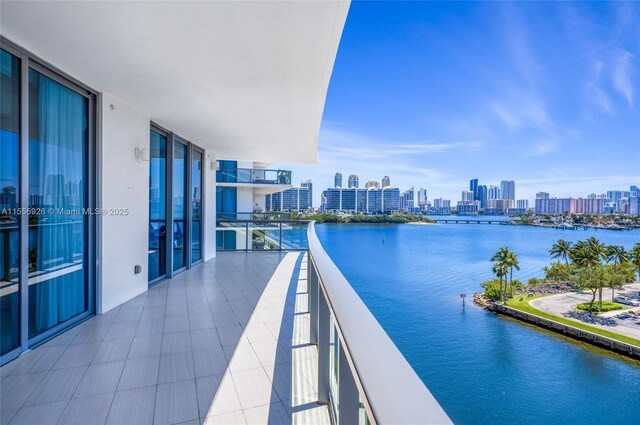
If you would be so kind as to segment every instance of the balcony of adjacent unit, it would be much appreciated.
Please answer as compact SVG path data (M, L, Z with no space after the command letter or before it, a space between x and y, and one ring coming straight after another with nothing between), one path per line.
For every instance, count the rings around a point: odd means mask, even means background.
M285 212L218 212L216 219L217 245L217 251L299 251L308 249L307 236L309 221L292 219L291 213Z
M255 195L265 195L285 190L291 187L291 170L256 168L221 168L216 171L216 184L220 187L228 187L251 188Z

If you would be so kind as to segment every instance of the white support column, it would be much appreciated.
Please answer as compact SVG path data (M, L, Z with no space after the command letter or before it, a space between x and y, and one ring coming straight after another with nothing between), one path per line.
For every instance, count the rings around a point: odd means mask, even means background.
M203 208L204 212L203 216L204 220L202 224L203 228L203 258L205 261L213 258L216 256L216 165L216 156L210 149L205 150L203 170L204 178L203 187L204 201Z

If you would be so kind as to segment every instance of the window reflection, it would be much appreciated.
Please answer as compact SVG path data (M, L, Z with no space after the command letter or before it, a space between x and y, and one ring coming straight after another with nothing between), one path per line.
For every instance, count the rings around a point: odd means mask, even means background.
M166 177L167 137L152 130L150 140L150 153L149 208L150 218L149 227L148 280L151 282L166 274Z
M88 282L86 276L86 240L87 218L82 212L87 205L85 185L87 172L86 158L88 101L85 97L32 69L29 73L29 207L37 211L29 216L28 256L29 272L29 338L33 337L87 310L88 306Z
M13 210L19 206L19 164L20 90L20 62L18 58L0 49L0 256L2 260L0 264L0 355L6 354L19 346L20 336L19 306L20 302L19 277L19 219Z

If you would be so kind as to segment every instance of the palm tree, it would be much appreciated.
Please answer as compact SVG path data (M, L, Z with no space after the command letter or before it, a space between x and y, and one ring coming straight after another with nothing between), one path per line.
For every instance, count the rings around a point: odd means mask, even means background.
M587 244L583 243L577 243L574 247L572 251L572 255L573 261L578 267L583 268L592 267L600 263L600 258Z
M506 250L504 264L509 270L510 275L509 278L509 296L512 297L513 295L513 269L520 270L518 257L516 253L508 250L508 247Z
M506 302L505 301L503 289L503 278L506 274L506 268L501 264L497 262L492 266L492 270L495 275L499 278L500 282L500 300L504 303Z
M630 260L630 256L623 246L617 245L611 245L607 247L607 262L613 262L614 271L617 271L619 264L627 262ZM612 280L611 291L612 289L612 302L614 301L615 295L615 287L614 280Z
M569 267L569 261L572 257L572 246L573 246L572 242L561 239L559 239L552 247L549 253L551 254L551 258L562 258L565 262L566 266Z
M608 256L608 252L607 248L605 244L600 242L597 238L593 237L589 237L586 241L587 246L593 251L593 253L597 255L599 259L606 260Z
M503 283L503 278L507 273L507 268L506 263L509 252L508 248L502 247L493 255L490 261L494 262L493 272L499 277L500 281L500 295L502 303L506 303L504 296Z
M640 281L640 242L639 242L635 244L635 246L629 251L631 261L635 267L638 274Z

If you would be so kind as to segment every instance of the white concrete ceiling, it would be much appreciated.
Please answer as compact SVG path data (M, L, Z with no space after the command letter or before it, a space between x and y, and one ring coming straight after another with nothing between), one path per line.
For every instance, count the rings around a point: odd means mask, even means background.
M149 115L152 120L203 147L213 149L220 157L272 162L316 162L318 137L328 84L349 6L348 2L313 1L279 2L15 2L3 0L0 4L0 29L3 36L25 48L96 90L110 94Z

